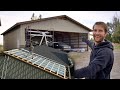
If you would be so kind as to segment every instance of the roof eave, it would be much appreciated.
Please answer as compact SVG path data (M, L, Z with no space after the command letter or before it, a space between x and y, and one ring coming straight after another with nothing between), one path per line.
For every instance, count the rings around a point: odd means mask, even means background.
M13 29L14 28L20 25L25 24L31 23L34 22L42 21L56 18L66 18L71 21L83 27L84 28L86 28L89 32L93 31L91 29L87 27L82 24L71 18L66 15L63 15L59 16L51 17L40 19L34 20L22 22L17 23L4 32L0 35L3 35L7 33Z
M11 27L1 34L2 35L6 34L7 33L13 29L14 28L21 25L20 23L17 23Z
M65 17L77 24L85 28L90 32L93 31L91 29L87 27L75 20L65 15L64 14Z

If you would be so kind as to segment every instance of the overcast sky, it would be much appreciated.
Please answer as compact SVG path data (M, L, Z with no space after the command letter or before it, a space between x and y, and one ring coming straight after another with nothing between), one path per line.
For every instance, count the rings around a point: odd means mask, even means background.
M92 25L97 21L112 22L113 16L120 16L120 11L0 11L0 17L2 26L1 24L0 29L0 34L2 33L15 24L19 22L28 21L30 20L33 13L35 14L35 16L39 17L40 13L42 16L42 18L53 17L53 16L66 15L77 21L91 29L92 29ZM3 37L4 36L0 35L0 44L3 44Z

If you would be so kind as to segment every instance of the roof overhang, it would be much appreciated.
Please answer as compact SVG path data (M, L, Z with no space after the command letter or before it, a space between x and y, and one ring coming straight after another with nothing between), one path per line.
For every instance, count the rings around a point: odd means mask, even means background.
M90 32L93 31L91 29L82 24L75 20L71 18L66 15L60 15L62 16L57 16L51 17L40 19L28 21L23 22L19 22L14 25L0 35L3 35L7 33L17 27L21 25L26 24L32 23L39 22L47 20L56 19L65 19L69 20L74 23L84 28Z

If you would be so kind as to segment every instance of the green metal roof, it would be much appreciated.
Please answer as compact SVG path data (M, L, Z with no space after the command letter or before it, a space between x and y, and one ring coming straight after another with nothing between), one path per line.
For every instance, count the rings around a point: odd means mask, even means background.
M66 79L70 78L69 74L67 73L71 73L67 70L70 69L64 65L61 64L57 62L54 61L56 60L53 60L44 56L34 53L31 52L25 49L21 48L22 49L13 49L8 51L4 51L4 53L8 55L18 59L22 61L32 65L41 69L55 75L64 79Z

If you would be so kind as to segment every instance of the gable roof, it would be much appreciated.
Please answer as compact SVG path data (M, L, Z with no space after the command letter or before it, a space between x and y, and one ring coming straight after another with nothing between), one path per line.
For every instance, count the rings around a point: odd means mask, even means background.
M15 28L20 26L20 25L32 23L37 22L45 21L45 20L58 19L65 19L69 20L74 23L88 30L89 31L93 31L91 29L82 24L75 20L71 18L66 15L59 15L61 16L57 16L45 18L34 20L27 21L21 22L19 22L14 25L0 35L3 35L7 33Z

